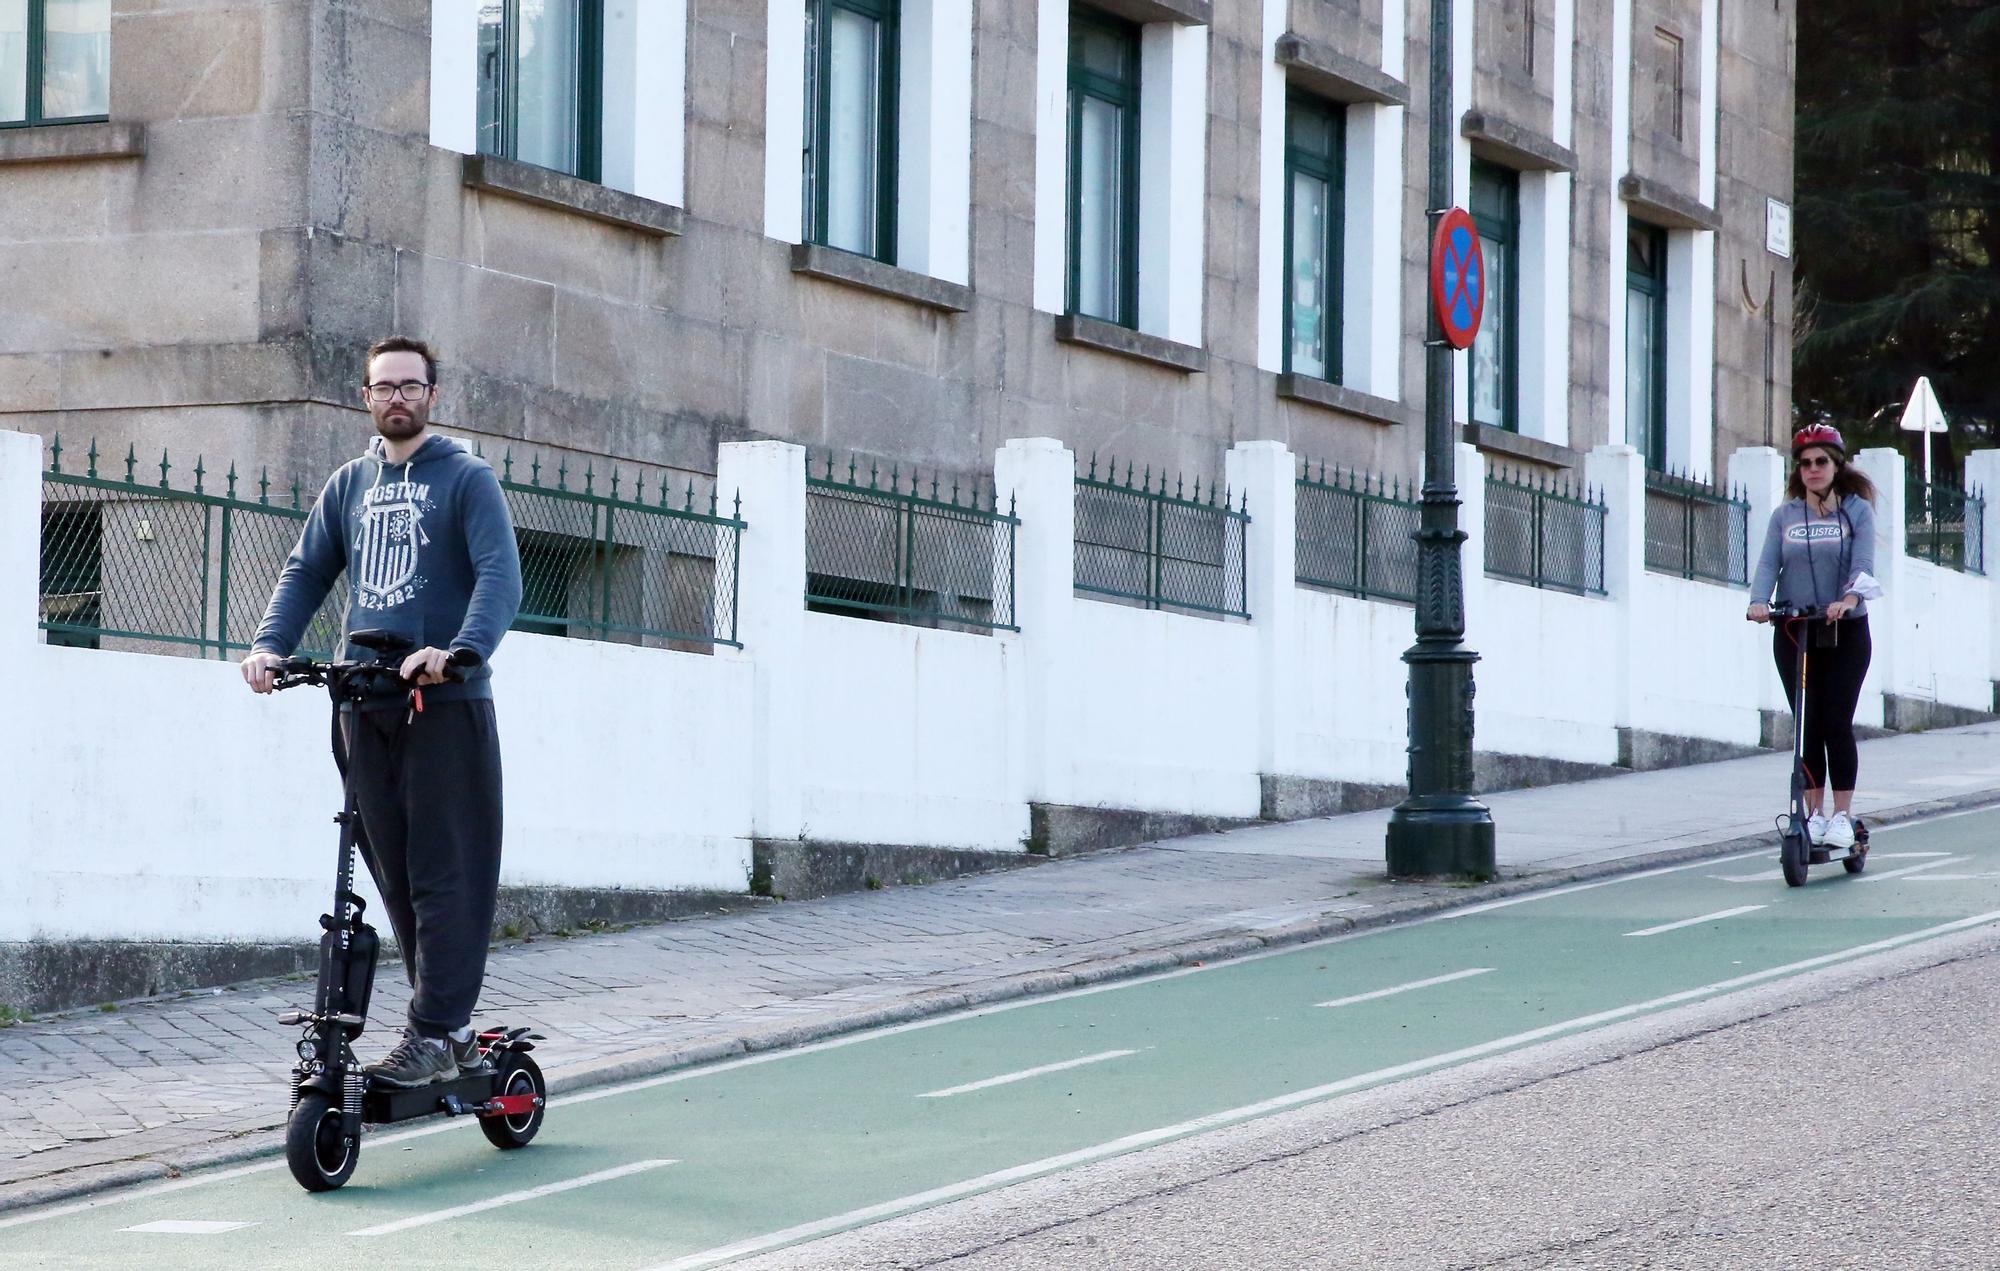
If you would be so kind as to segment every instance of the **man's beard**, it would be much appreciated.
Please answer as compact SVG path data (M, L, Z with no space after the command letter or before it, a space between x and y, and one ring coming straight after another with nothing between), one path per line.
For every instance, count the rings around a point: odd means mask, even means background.
M398 441L413 437L425 427L427 422L420 414L412 413L405 416L385 415L376 419L376 426L379 434L386 439Z

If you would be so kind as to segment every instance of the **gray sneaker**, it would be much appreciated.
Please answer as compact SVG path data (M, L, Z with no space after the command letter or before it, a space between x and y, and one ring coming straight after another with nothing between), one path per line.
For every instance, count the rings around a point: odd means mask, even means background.
M453 1080L459 1073L450 1042L425 1038L406 1026L401 1042L380 1060L366 1066L364 1071L371 1079L385 1086L407 1088Z
M481 1051L478 1031L474 1030L465 1042L461 1043L452 1038L447 1040L460 1075L473 1075L490 1070L489 1062Z

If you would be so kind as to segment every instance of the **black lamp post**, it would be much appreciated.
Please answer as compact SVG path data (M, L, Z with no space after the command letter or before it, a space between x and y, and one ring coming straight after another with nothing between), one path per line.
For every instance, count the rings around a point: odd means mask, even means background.
M1392 875L1466 875L1489 878L1495 874L1495 833L1490 810L1473 796L1473 664L1479 656L1466 646L1461 553L1466 534L1459 528L1453 440L1453 355L1434 304L1427 305L1425 458L1418 549L1415 643L1403 656L1409 668L1409 795L1392 813L1386 840L1387 869ZM1451 207L1452 0L1431 0L1429 155L1429 215L1435 253L1437 223Z

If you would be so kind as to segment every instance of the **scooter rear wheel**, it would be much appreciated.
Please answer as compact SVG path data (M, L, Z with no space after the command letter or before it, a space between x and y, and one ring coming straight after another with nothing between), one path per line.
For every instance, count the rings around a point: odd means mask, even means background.
M1804 834L1786 833L1781 840L1780 864L1787 886L1798 887L1805 885L1808 875L1809 844Z
M479 1118L480 1129L493 1145L504 1150L524 1148L537 1134L544 1117L545 1106L537 1106L530 1112L519 1116L507 1115ZM525 1054L509 1051L500 1056L496 1094L503 1096L532 1095L546 1101L546 1085L538 1065Z
M311 1090L303 1093L288 1121L286 1137L286 1155L289 1168L296 1181L309 1192L323 1192L337 1189L349 1181L358 1162L359 1139L350 1140L342 1131L342 1109L321 1091Z

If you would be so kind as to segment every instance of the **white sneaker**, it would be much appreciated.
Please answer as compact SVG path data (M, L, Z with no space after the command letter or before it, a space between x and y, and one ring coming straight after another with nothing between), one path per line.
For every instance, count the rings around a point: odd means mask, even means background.
M1826 817L1819 813L1815 813L1807 820L1807 830L1809 839L1812 845L1818 846L1824 844L1828 836L1829 823Z
M1823 841L1827 847L1843 850L1851 849L1856 841L1854 829L1848 814L1837 811L1826 824Z

